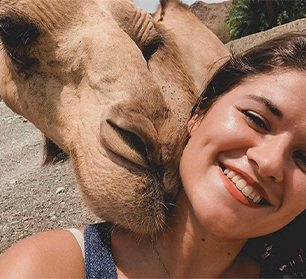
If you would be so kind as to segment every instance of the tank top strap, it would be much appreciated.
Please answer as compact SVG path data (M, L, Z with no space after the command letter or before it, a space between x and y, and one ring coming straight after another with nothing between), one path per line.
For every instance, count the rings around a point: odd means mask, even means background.
M112 253L111 240L111 231L113 224L109 223L101 223L87 226L84 233L85 245L85 279L98 279L111 278L118 279L116 268Z
M82 232L77 229L71 228L73 229L65 229L71 232L73 234L79 245L83 256L84 261L85 261L85 257L84 244L84 236Z

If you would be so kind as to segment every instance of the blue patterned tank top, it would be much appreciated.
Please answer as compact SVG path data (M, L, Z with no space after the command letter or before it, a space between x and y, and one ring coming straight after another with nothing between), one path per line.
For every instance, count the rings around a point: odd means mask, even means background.
M116 266L113 257L112 253L111 240L111 231L113 223L105 223L95 224L87 226L84 231L85 253L85 279L118 279L118 275L116 270ZM261 270L260 278L268 278L263 274L263 270ZM282 278L286 278L285 276Z

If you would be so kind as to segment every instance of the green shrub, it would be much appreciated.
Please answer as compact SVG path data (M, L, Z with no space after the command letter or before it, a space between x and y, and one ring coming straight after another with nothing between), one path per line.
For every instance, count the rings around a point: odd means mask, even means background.
M303 0L294 0L290 1L282 0L233 0L233 3L226 21L229 26L230 39L236 39L248 35L269 29L278 25L281 25L301 18L305 18L306 12L306 2Z

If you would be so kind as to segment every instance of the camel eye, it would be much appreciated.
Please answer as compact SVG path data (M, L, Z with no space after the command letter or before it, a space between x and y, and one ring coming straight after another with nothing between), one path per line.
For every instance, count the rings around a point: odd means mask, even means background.
M23 19L18 18L14 19L7 17L0 19L0 33L1 39L3 43L4 48L12 59L16 62L21 63L27 60L27 53L30 46L39 35L39 31L38 30L33 23L27 22Z

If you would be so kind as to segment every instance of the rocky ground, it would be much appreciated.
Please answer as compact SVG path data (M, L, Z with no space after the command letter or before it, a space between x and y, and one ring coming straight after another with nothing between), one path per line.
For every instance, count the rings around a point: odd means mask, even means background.
M21 116L15 114L7 108L3 101L0 101L0 216L0 254L14 243L26 237L42 231L60 228L77 227L82 227L99 220L89 211L83 203L77 190L75 180L69 162L49 167L42 167L43 156L42 143L42 134L32 124L28 122Z

